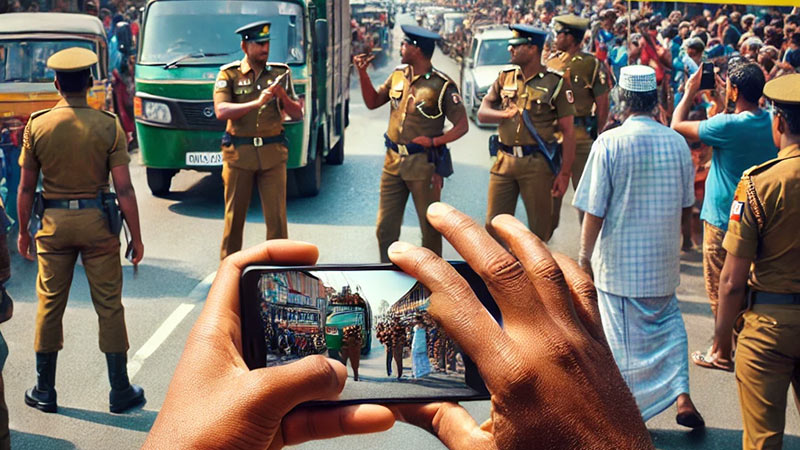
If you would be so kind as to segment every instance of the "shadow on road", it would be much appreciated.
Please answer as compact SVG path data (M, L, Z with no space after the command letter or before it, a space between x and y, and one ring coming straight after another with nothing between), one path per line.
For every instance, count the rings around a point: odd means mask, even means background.
M653 442L658 450L681 450L694 448L708 450L716 450L741 448L742 431L716 428L706 428L688 432L676 430L667 430L651 429L650 432ZM800 438L793 436L784 436L783 448L788 449L793 449L800 448Z
M682 314L686 314L702 316L712 317L711 309L708 303L703 303L686 301L682 301L678 300L679 308Z
M13 428L10 432L11 444L11 448L18 450L34 449L63 450L77 449L76 445L71 442L61 439L54 438L47 436L14 431Z
M293 224L373 226L378 208L380 178L384 157L382 148L377 148L374 155L347 155L342 166L323 166L323 186L319 196L304 198L290 198L287 203L288 221ZM475 192L474 186L488 184L489 170L480 166L454 163L454 175L445 182L443 200L453 204L466 213L475 217L485 216L486 192ZM224 213L222 181L217 175L210 175L203 178L185 191L172 193L168 198L177 201L167 208L172 212L186 216L204 218L222 218ZM254 188L253 196L248 213L247 223L264 223L257 192ZM404 220L405 225L418 226L413 204L409 197Z
M141 409L134 409L123 415L118 415L109 413L59 406L59 414L75 419L134 431L145 432L149 432L157 416L158 412Z

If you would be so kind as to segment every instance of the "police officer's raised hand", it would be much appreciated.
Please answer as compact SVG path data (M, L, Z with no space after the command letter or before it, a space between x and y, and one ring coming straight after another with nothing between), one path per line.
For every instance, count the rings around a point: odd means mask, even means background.
M275 88L268 88L263 90L262 90L260 95L256 102L257 107L265 105L275 97L273 90Z
M514 103L510 103L508 107L505 108L502 112L502 117L505 119L510 119L515 117L515 116L519 114L519 110L518 106Z
M390 410L378 405L360 405L329 408L294 408L302 402L335 398L343 388L348 373L341 363L317 355L304 358L291 364L249 371L242 357L239 296L240 275L245 266L258 263L304 265L315 264L318 250L313 245L283 240L271 240L258 246L232 255L223 261L209 293L203 310L191 332L167 393L166 399L145 443L144 448L215 448L272 449L316 439L386 430L395 422Z
M616 365L604 336L594 286L585 273L568 257L551 254L544 243L512 216L502 215L493 218L492 225L509 250L497 243L484 228L462 213L443 203L433 203L428 210L428 220L484 280L502 312L502 328L483 307L467 283L449 264L429 250L403 243L394 243L389 250L390 260L431 289L430 313L476 363L491 394L491 418L480 427L461 406L451 403L438 403L392 407L398 418L431 431L450 449L652 449L650 438L633 398Z
M375 55L369 54L364 53L364 54L355 55L353 58L354 65L359 72L366 71L371 61L375 59Z

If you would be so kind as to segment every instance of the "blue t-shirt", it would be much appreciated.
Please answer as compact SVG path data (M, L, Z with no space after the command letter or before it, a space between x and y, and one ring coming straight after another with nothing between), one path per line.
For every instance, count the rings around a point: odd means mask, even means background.
M734 192L743 172L752 166L760 164L777 156L777 149L773 143L771 128L771 117L769 113L760 109L757 113L747 112L736 114L719 114L701 122L699 126L699 136L701 141L713 147L711 166L706 180L704 201L700 217L711 225L726 231Z

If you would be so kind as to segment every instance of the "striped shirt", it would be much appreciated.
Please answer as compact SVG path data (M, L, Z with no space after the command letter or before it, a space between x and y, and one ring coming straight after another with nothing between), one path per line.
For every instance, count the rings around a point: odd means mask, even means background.
M647 117L635 116L627 119L622 126L604 133L594 143L573 201L574 207L605 220L591 261L597 288L615 295L635 298L673 295L679 283L681 219L682 209L694 204L693 182L694 174L690 151L684 138L676 132Z

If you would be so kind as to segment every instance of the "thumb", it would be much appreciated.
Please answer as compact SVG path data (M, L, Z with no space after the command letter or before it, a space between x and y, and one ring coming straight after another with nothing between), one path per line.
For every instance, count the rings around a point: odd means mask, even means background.
M280 419L300 403L317 400L332 400L338 397L344 387L347 376L347 370L340 362L317 355L312 355L289 364L255 370L251 372L255 395L249 396L254 402L254 408L259 409L264 416Z

